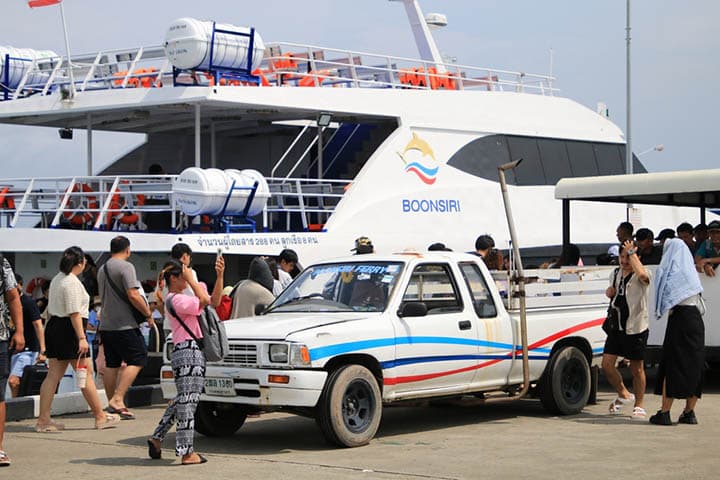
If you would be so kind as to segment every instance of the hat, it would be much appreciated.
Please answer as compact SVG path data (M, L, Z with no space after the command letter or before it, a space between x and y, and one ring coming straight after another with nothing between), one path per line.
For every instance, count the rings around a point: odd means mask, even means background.
M714 220L709 223L707 227L708 231L719 230L720 230L720 221Z
M652 239L654 235L652 231L650 229L646 228L641 228L637 230L635 234L635 238L640 241L645 240Z
M615 244L617 245L613 245L608 249L607 254L612 257L619 257L619 245Z
M355 251L359 254L372 253L374 252L374 247L370 239L365 236L361 236L355 240L355 248L350 250Z
M93 297L92 305L99 305L102 303L101 298L101 297L96 295L96 296Z
M234 286L225 286L222 291L222 295L227 296L228 296L232 293L233 287Z
M675 238L675 234L674 230L669 228L664 228L666 229L661 230L657 237L654 239L660 241L671 238Z

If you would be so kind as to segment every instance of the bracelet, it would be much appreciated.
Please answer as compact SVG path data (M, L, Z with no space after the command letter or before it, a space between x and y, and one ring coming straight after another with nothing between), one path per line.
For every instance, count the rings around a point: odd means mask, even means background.
M87 338L83 336L84 337L78 337L78 341L85 340L87 341Z
M632 249L628 249L628 255L633 255L637 253L637 251L638 250L630 248Z

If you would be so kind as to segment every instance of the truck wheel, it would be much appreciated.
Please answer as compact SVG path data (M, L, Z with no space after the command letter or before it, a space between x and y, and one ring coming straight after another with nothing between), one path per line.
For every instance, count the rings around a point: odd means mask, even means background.
M381 417L382 405L381 393L376 379L370 371L361 365L347 365L337 369L329 376L322 395L318 404L317 421L326 439L331 443L346 447L355 447L367 444L374 436L378 429Z
M579 413L587 403L591 389L591 374L587 359L583 353L577 347L567 346L556 352L551 358L540 381L539 389L541 402L546 409L552 413L564 415L570 415Z
M239 405L200 401L195 414L195 430L203 435L211 437L224 437L233 435L243 424L247 416L247 412L246 408Z

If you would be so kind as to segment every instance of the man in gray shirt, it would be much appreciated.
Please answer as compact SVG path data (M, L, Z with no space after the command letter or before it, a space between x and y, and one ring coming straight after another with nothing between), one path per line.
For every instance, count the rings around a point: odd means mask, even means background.
M132 309L139 311L144 315L147 322L152 326L154 322L148 304L140 291L134 266L128 261L130 254L130 242L125 236L118 236L111 240L110 249L111 257L98 272L98 287L103 306L100 321L99 329L106 360L107 369L104 375L104 384L108 399L108 412L118 414L124 419L133 419L134 415L126 407L124 401L125 395L139 373L147 362L147 348ZM123 361L128 365L118 377L118 372Z

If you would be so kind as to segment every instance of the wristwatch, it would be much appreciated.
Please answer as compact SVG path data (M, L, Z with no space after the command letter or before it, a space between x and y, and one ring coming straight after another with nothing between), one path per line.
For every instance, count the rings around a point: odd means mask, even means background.
M633 255L637 253L637 249L631 248L632 249L628 249L628 255Z

